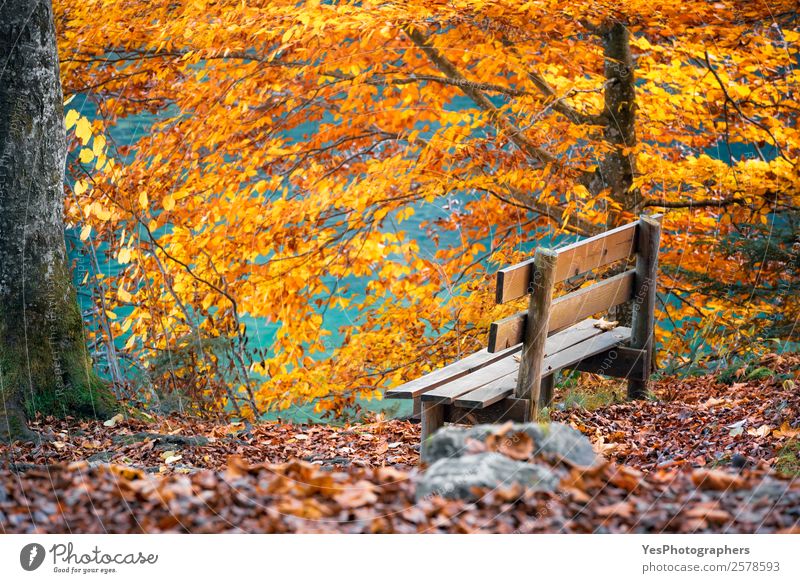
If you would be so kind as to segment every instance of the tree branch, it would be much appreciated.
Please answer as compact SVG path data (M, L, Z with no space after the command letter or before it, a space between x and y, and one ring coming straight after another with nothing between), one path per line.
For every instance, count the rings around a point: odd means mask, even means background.
M785 155L781 146L777 139L772 132L769 127L744 113L738 102L731 97L726 88L724 83L710 61L710 57L708 51L704 51L704 60L707 67L714 77L718 85L724 96L726 102L730 103L743 119L757 127L769 135L773 142L773 144L780 156L794 167L796 163Z
M403 30L416 46L422 50L431 61L447 78L457 81L459 88L467 96L480 108L489 113L490 120L501 130L506 134L513 143L529 156L543 163L557 163L557 158L544 149L536 145L523 135L519 129L513 126L503 114L480 90L476 89L452 63L434 47L428 43L424 34L418 30L404 26Z
M563 209L557 206L544 204L534 199L532 195L510 188L501 186L497 185L507 191L513 200L508 199L495 190L483 187L473 187L477 190L491 195L507 204L538 213L538 214L547 218L560 224L563 220ZM563 229L585 237L591 236L599 231L599 227L589 222L574 215L571 215Z
M380 86L385 85L405 85L424 81L459 87L466 86L478 91L484 91L500 93L515 97L533 95L527 91L503 86L490 83L475 82L464 79L457 79L433 75L427 75L413 74L408 77L391 79L386 77L376 77L364 79L361 82L366 84ZM335 71L321 74L321 76L327 76L342 80L349 80L353 81L357 80L357 76L353 75L348 75Z
M747 204L746 200L740 197L730 197L730 198L715 200L702 200L694 201L690 200L672 201L661 201L649 200L644 202L643 207L672 208L685 208L708 207L725 207L736 204Z
M605 113L595 114L586 114L579 111L564 101L574 92L570 91L564 96L559 97L553 87L537 72L526 69L525 71L528 78L542 95L551 100L545 104L566 117L575 124L604 126L608 120ZM522 60L522 56L512 41L502 34L500 36L501 43L512 51L519 60Z

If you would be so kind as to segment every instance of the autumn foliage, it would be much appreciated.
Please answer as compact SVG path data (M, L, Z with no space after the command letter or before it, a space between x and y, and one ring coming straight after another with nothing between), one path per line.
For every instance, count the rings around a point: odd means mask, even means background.
M800 193L798 109L798 25L794 2L618 1L402 1L398 2L152 1L60 0L55 7L65 95L85 95L98 112L92 121L72 103L65 111L74 146L67 210L94 268L85 277L97 315L92 335L119 387L129 397L146 400L175 391L189 395L200 413L230 411L241 418L314 400L318 410L339 412L356 397L377 398L383 389L483 346L488 323L520 308L493 306L492 269L526 258L538 239L576 240L645 212L665 212L658 338L664 358L717 357L758 346L766 321L791 340L800 306L795 283L800 245L796 238ZM109 129L132 116L153 121L133 145L114 143ZM323 327L328 313L346 312L351 323L334 335ZM147 382L124 388L127 367L136 367ZM735 241L764 242L766 253L756 258ZM435 221L420 215L432 204L449 208ZM103 272L104 256L121 264L119 272ZM427 230L425 239L408 237L409 225Z

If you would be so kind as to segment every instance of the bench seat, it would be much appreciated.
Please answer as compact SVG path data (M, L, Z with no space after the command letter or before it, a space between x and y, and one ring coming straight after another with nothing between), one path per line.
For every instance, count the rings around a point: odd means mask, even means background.
M512 395L516 386L522 343L497 353L490 353L484 349L456 362L386 392L386 398L407 398L418 399L427 404L451 405L465 409L484 409L496 404ZM613 348L625 344L630 340L631 328L619 327L606 331L597 327L598 320L590 318L549 336L546 342L543 377L549 377L559 370L572 367Z

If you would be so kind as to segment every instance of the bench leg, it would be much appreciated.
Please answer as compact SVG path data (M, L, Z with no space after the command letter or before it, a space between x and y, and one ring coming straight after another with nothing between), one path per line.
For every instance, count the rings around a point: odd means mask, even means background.
M413 401L412 417L416 419L420 419L421 411L421 398L416 396Z
M540 396L539 411L546 407L550 407L553 401L553 397L555 381L555 373L554 373L542 379L540 387Z
M421 420L422 428L421 441L423 442L438 429L444 425L444 405L434 403L422 402Z
M660 221L643 215L639 221L639 235L631 326L632 332L630 347L643 350L644 361L643 366L645 380L632 379L628 381L628 398L632 400L646 398L649 388L648 378L652 368L654 341L653 337L657 279L657 265L661 228Z
M529 417L533 421L537 418L542 400L543 381L542 377L550 311L555 280L555 273L558 256L554 251L538 248L534 257L534 272L525 332L517 383L514 396L519 399L528 399L531 408Z

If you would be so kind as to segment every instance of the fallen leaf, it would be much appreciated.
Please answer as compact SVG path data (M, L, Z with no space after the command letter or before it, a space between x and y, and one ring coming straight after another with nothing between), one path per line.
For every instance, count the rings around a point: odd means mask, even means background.
M124 420L124 416L121 414L116 414L111 418L102 423L106 427L112 427L116 426L116 424Z
M763 438L770 434L772 428L768 425L764 424L756 429L751 429L747 431L748 436L749 435Z
M692 472L692 482L699 488L703 490L722 490L743 488L746 485L744 479L739 476L721 470L709 469L698 469Z
M608 321L603 318L599 319L594 325L594 327L604 331L609 331L615 329L618 325L619 321Z

